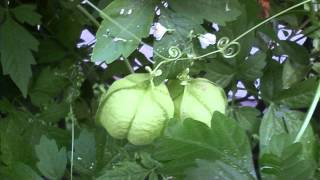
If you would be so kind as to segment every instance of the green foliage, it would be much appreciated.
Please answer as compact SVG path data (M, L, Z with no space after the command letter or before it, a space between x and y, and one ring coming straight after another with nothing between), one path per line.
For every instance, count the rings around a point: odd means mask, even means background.
M196 2L198 3L194 3L194 1L190 0L184 0L186 1L178 0L171 0L167 2L169 3L173 10L177 12L177 13L185 16L191 18L191 20L199 24L201 24L202 23L204 19L214 22L215 22L221 25L225 25L226 22L234 20L241 14L241 11L239 11L239 3L235 0L226 1L206 0L201 0ZM216 13L211 13L214 11Z
M75 159L74 164L75 171L79 172L80 173L92 175L96 167L96 146L94 134L89 132L85 129L83 130L82 130L79 136L75 141L75 150L74 155Z
M235 107L229 110L229 116L236 120L241 128L242 128L246 131L251 135L257 134L259 129L261 119L260 118L260 110L259 112L256 108L241 106L243 107Z
M24 179L27 180L41 180L42 178L31 168L25 164L18 162L8 168L4 169L5 173L4 171L5 177L6 175L9 179L16 180ZM1 171L0 173L1 175Z
M17 19L20 23L27 23L34 26L42 22L40 20L41 18L41 16L37 13L35 11L36 7L33 5L22 5L13 9L12 12Z
M103 175L97 178L97 180L102 180L106 179L115 180L136 179L136 180L140 179L144 179L148 174L150 172L146 169L135 163L131 162L123 162L115 167L111 170L106 171Z
M260 148L261 152L260 156L262 177L268 179L298 179L311 177L314 173L316 168L315 153L316 143L316 139L310 126L308 128L304 135L298 143L294 143L293 141L298 131L301 126L304 115L303 113L297 111L293 111L282 109L278 109L278 107L271 105L262 120L262 123L260 127Z
M14 21L12 17L8 16L3 24L0 29L0 48L2 69L4 74L8 74L12 79L25 97L27 94L28 86L31 76L32 76L31 65L35 64L35 60L33 56L32 51L37 51L38 45L38 40L33 37L25 28ZM23 58L23 61L20 59Z
M314 160L306 159L301 154L301 144L299 143L290 145L282 146L278 154L264 154L260 160L262 165L261 170L263 180L264 179L299 179L310 178L314 173L315 168L316 164ZM283 143L289 140L281 136L276 137L278 138L274 138L274 146L279 146L279 143Z
M121 56L127 57L138 47L141 38L148 36L149 30L151 26L153 18L154 12L154 5L153 1L145 1L141 0L137 1L129 0L122 0L118 1L114 1L106 7L103 11L117 22L117 24L115 24L108 19L104 19L97 33L97 42L94 48L92 58L93 61L105 61L109 64ZM125 29L122 29L116 25L119 24Z
M187 54L191 54L194 53L191 47L192 46L192 42L190 38L190 31L194 31L197 27L196 23L192 22L190 17L186 17L171 10L165 9L161 9L162 14L159 19L159 23L168 28L169 29L174 29L174 32L169 33L163 37L160 41L155 41L153 46L154 50L154 54L155 66L164 60L157 55L158 52L162 56L166 57L170 57L168 52L171 47L177 47ZM173 78L175 77L191 64L187 60L186 62L182 61L180 62L174 61L174 62L166 64L159 69L163 71L162 75L155 78L155 83L158 84L165 80L167 77ZM201 27L200 30L203 31Z
M237 180L258 179L266 180L319 179L320 175L319 127L320 121L319 105L308 113L312 101L316 105L315 97L320 75L320 28L319 7L306 1L270 1L270 9L255 0L108 0L72 1L2 0L0 7L0 179L9 180L72 179L151 180L178 179L200 180L223 179ZM211 127L192 119L167 119L159 137L150 144L142 146L133 145L126 140L115 140L95 119L101 97L114 81L131 73L132 69L138 73L153 73L151 86L174 81L184 84L192 78L205 78L222 87L228 96L228 106L225 115L215 112L211 121ZM300 2L307 2L248 31L252 27L266 19L267 12L272 16ZM200 40L207 32L217 39L206 48L202 48ZM123 106L118 106L118 119L127 115ZM236 56L226 57L226 53L233 50ZM134 108L131 99L126 99L128 107ZM87 43L91 33L97 39ZM304 130L301 139L296 139L298 132ZM303 124L307 116L311 118L311 123ZM160 39L156 37L162 30L164 34ZM196 103L187 108L196 109ZM96 5L102 11L98 11L92 5ZM279 38L280 33L286 36ZM150 123L141 118L144 123Z
M249 179L253 179L248 177L248 176L244 174L236 168L230 165L225 163L218 160L213 162L204 160L196 160L197 164L197 167L188 170L186 179L193 180L200 180L221 179L231 179L229 180L236 179L242 180Z
M39 160L40 161L36 164L41 173L46 177L50 179L60 179L64 174L67 162L67 157L66 150L64 147L59 150L55 140L51 140L46 137L47 136L42 136L39 144L35 146L35 151Z
M194 120L188 119L182 122L175 120L170 121L168 126L165 131L163 137L158 140L155 144L155 149L154 158L164 163L163 171L169 175L184 176L186 170L198 164L198 169L196 168L192 171L197 172L199 171L199 175L203 169L201 161L195 161L200 159L207 160L212 163L219 162L223 164L209 165L214 169L215 167L224 166L224 165L234 167L231 171L236 170L242 175L238 178L244 177L247 179L254 179L255 175L252 161L249 142L244 132L244 130L239 127L234 120L229 119L220 113L217 112L213 115L211 128L209 128L202 123L200 123ZM193 172L190 177L194 177Z

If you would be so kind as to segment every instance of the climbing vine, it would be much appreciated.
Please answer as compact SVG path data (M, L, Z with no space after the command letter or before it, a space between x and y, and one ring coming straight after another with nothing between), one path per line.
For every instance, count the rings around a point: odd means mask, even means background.
M245 179L320 179L319 148L320 49L319 0L288 1L268 0L58 0L2 0L0 6L0 179L138 179L158 180L169 179Z

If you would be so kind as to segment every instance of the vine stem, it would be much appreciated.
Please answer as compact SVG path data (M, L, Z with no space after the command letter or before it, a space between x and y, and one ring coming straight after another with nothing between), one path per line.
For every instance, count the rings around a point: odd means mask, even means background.
M127 67L131 74L135 73L134 72L134 70L131 65L128 59L129 58L124 58L124 61Z
M289 11L305 4L312 1L313 0L306 0L302 2L292 6L272 16L268 18L241 34L230 42L230 44L235 43L240 39L242 38L251 32L255 30L263 25L276 18L284 14ZM194 60L203 58L214 54L222 51L224 49L220 49L203 55L191 58L193 61ZM155 70L156 70L161 66L158 66L175 60L170 60L163 61L156 66ZM179 60L190 59L190 58L182 58L178 59L174 59L176 60Z
M319 79L317 90L315 95L313 99L313 101L309 109L302 126L301 127L294 141L294 143L299 142L301 139L309 124L311 120L313 114L320 99L320 81Z
M256 25L251 28L243 33L233 40L232 41L232 42L236 42L237 41L248 34L261 26L265 24L273 19L274 19L284 14L289 11L305 4L312 1L313 0L306 0L302 2L292 6L272 16L268 18Z
M305 4L312 1L313 0L306 0L302 2L292 6L272 16L259 23L248 30L241 34L230 42L230 43L234 43L238 41L238 40L242 38L251 32L255 30L261 26L278 17L289 11ZM218 52L214 51L197 57L195 58L199 59L197 58L202 58L216 53Z
M74 127L74 121L73 108L71 102L70 104L70 111L69 109L71 120L71 132L72 138L71 136L72 140L71 145L71 150L70 165L70 180L74 179L73 178L73 168L74 164L73 166L74 160L74 134L75 136Z
M85 16L89 18L89 21L90 19L97 28L98 26L99 28L100 24L96 19L97 18L95 18L84 8L79 4L78 6L77 4L77 7Z
M238 37L231 41L229 44L237 43L237 41L256 29L270 21L275 18L280 16L289 11L307 3L313 1L311 0L306 0L302 2L292 6L270 17L256 25L251 28L238 36ZM112 18L97 7L88 0L85 0L81 3L86 4L90 6L98 12L105 18L118 27L122 30L126 32L136 40L143 44L146 44L138 37L130 31L128 30ZM169 58L165 57L158 53L159 52L154 51L154 54L164 60L158 64L154 70L156 71L162 65L173 61L184 60L188 60L192 59L193 60L200 59L219 52L221 52L225 49L220 49L203 55L190 58Z
M314 0L306 0L302 2L292 6L268 18L249 29L231 41L230 44L235 43L242 38L253 31L257 29L263 25L280 16L291 10L310 2ZM320 80L319 83L316 94L310 107L308 111L307 115L301 128L299 132L296 137L294 142L298 142L300 140L309 124L316 107L319 101L320 97ZM127 33L131 36L136 40L143 44L146 44L138 37L130 31L128 30L116 21L101 10L93 4L88 0L84 0L83 2L84 4L88 4L90 6L98 12L105 18ZM199 56L190 58L175 58L171 59L163 56L157 52L155 51L154 50L154 54L163 59L164 61L160 62L155 68L154 71L158 70L159 69L161 65L174 61L184 60L188 60L192 59L193 60L200 59L205 57L222 51L221 49ZM91 19L91 15L89 14L90 16L87 15L88 12L80 9L85 9L80 6L80 7L79 9L86 15ZM74 124L72 124L73 130L74 131ZM72 171L72 165L71 167L71 173ZM127 65L127 63L129 62L125 61ZM73 162L73 157L73 156L72 157L71 156ZM73 150L72 152L72 156L73 154ZM74 132L73 133L74 136Z

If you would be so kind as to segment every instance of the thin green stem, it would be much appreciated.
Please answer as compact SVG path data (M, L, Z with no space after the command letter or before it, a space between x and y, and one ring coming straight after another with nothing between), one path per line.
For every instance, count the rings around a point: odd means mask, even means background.
M278 17L293 9L294 9L307 3L313 1L311 0L306 0L302 2L288 8L268 18L256 25L251 28L240 35L231 42L235 42L237 41L251 32L255 30L261 26Z
M306 0L302 2L288 8L270 17L263 21L241 34L229 43L226 46L226 48L230 45L234 44L238 44L237 41L256 29L274 19L275 18L280 16L291 10L303 5L307 3L313 1L311 0ZM97 7L88 0L85 0L84 2L100 13L102 17L108 20L119 28L127 33L131 36L136 40L143 44L146 44L138 37L130 31L116 21ZM157 65L154 70L155 70L159 69L161 65L174 61L183 60L195 60L200 59L219 52L223 52L225 49L218 49L218 50L199 56L188 58L168 58L163 56L159 53L156 51L154 51L154 54L160 58L164 60Z
M124 58L124 61L127 67L131 74L135 73L134 72L134 70L131 65L128 59L129 58Z
M320 81L319 79L318 87L312 103L309 109L306 117L305 118L304 122L297 135L294 141L295 143L300 141L310 122L313 114L320 99Z
M284 14L289 11L307 3L313 0L306 0L304 1L286 9L270 17L256 25L251 28L238 36L238 37L231 41L230 44L233 43L237 42L237 41L258 28L267 23L273 19L274 19ZM217 53L223 51L223 49L220 49L215 51L199 56L198 56L191 58L192 59L194 60L203 58ZM165 60L167 61L162 61L155 69L155 70L159 68L158 66L163 64L171 62L173 60ZM190 59L190 58L184 58L186 59ZM175 60L179 60L181 59L177 59Z
M100 24L96 19L96 18L91 15L88 11L79 4L78 6L77 4L77 8L87 17L88 17L88 19L92 21L93 24L97 27L101 26L100 25Z
M74 158L74 134L75 136L74 127L74 117L72 105L70 102L70 110L69 110L71 121L71 133L72 137L70 138L72 138L71 147L71 151L70 166L70 180L74 179L73 178L73 168L74 164L73 166Z

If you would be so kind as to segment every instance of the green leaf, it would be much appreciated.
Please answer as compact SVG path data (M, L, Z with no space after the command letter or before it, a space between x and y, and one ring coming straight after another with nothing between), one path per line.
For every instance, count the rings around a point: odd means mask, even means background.
M40 24L41 15L36 12L35 13L36 7L37 6L31 5L20 5L12 10L12 12L15 16L18 21L22 23L27 23L31 25L35 25Z
M102 11L110 16L115 21L123 26L126 30L120 28L116 25L107 19L104 19L96 35L97 41L93 50L92 61L105 61L109 64L121 56L127 57L138 47L141 38L149 36L149 31L153 20L154 14L154 10L155 6L153 1L133 0L118 0L111 3ZM129 30L132 33L128 33Z
M16 162L16 163L11 165L8 169L5 170L7 171L6 173L9 179L12 180L22 180L20 179L27 180L42 180L42 179L32 168L25 164L20 162Z
M62 119L66 117L69 111L69 107L68 103L62 102L64 103L52 103L44 107L46 108L40 113L39 118L47 122L57 123L58 122Z
M259 117L261 113L260 112L260 111L255 108L249 107L235 107L229 110L229 116L236 120L238 123L240 127L241 127L251 135L259 133L258 132L260 123L260 119Z
M302 155L302 146L300 143L290 144L290 143L280 151L278 155L272 154L264 154L260 159L261 169L260 167L262 179L279 180L305 179L309 179L313 175L316 168L316 164L314 160L310 159L305 159ZM283 138L285 136L279 136L279 138L273 138L273 141L280 141L282 143L289 139ZM274 142L275 146L280 143Z
M85 129L83 130L82 130L78 138L75 140L74 145L74 165L75 171L85 174L92 174L94 171L96 167L96 147L94 134Z
M41 74L38 74L31 88L29 93L31 100L31 102L35 105L40 107L40 106L44 105L49 104L52 99L60 94L64 89L68 83L68 81L63 77L62 76L64 72L58 69L53 69L49 67L45 67L47 68L42 69L40 73ZM48 80L50 80L50 83L48 83Z
M124 77L126 75L130 74L130 72L127 67L124 61L120 60L119 61L115 61L109 64L108 65L108 71L104 71L102 77L102 78L106 80L111 79L113 79L113 76L119 76Z
M196 1L190 0L169 0L168 3L170 8L171 8L176 12L189 18L193 21L199 24L202 24L204 19L214 22L221 25L225 25L225 23L231 21L236 20L236 18L242 13L239 9L239 4L237 0L220 1L216 0L199 0L195 2Z
M243 180L252 179L244 174L236 168L230 165L218 160L213 162L212 161L202 160L196 160L197 166L198 167L188 169L186 173L186 180L209 180L216 179L233 180L237 179L238 180Z
M62 9L61 11L57 11L55 7L54 6L53 12L55 12L53 15L54 19L53 17L51 21L48 21L48 27L52 33L55 40L58 41L59 45L65 49L66 49L69 54L77 53L79 52L75 52L77 42L78 44L79 42L79 38L81 34L81 33L84 29L85 22L89 19L85 18L84 19L83 13L78 10L75 10L71 11L67 9Z
M261 79L261 95L264 100L272 102L272 101L276 100L277 93L281 90L282 90L282 83L283 85L282 78L282 66L275 61L268 58L269 61L266 69L262 78Z
M295 83L299 81L305 77L310 68L308 65L300 65L289 60L288 60L284 63L283 72L283 77L282 75L283 81L283 88L289 88Z
M27 135L27 131L28 131L30 127L30 123L27 122L33 118L29 114L24 112L15 110L10 113L7 118L1 119L0 134L0 158L3 163L7 165L11 165L18 161L24 163L28 164L32 164L35 162L35 158L33 154L33 149L31 141L31 137Z
M263 75L263 70L266 65L266 60L265 62L266 57L266 54L262 52L259 52L252 56L249 56L244 62L240 64L239 68L238 66L239 76L240 78L249 81L253 81L259 78Z
M31 65L36 63L33 56L32 51L37 51L38 41L25 29L17 23L9 16L7 16L6 20L0 27L0 39L1 39L0 43L1 65L2 63L3 74L9 74L11 78L15 83L22 93L24 97L26 97L28 88L29 81L32 75Z
M291 108L306 108L310 106L316 91L317 82L316 79L310 78L310 79L300 82L294 84L288 89L280 91L276 97L275 100L276 103L280 103L285 105Z
M307 65L310 63L309 59L309 55L308 51L305 47L300 45L295 42L287 41L279 41L280 45L281 46L277 46L276 53L280 55L282 54L286 54L289 56L289 60L290 60L301 65Z
M60 45L54 39L50 39L48 38L40 41L39 50L37 54L37 62L38 64L47 63L52 63L60 61L65 57L67 53L66 53L64 48Z
M280 143L274 146L270 145L273 138L282 134L286 134L290 140L286 143L292 144L293 141L296 136L302 125L305 114L298 111L294 111L290 110L282 109L274 105L270 105L268 109L262 120L260 128L260 155L271 152L273 153L278 152L283 150L280 145ZM303 151L303 156L309 159L313 158L315 154L315 146L316 140L311 126L308 126L306 131L299 142L301 142L303 146L302 145Z
M264 149L267 148L270 143L272 136L284 133L285 131L285 126L280 116L279 118L279 113L277 113L276 106L272 105L270 106L269 106L268 110L263 117L260 128L260 133L259 131L260 137L260 150L263 152L260 154L263 154Z
M315 63L313 64L312 69L318 73L319 75L320 73L320 62Z
M196 61L194 68L201 71L202 70L205 72L204 77L215 83L224 88L225 87L229 85L235 76L235 71L233 65L228 63L227 61L221 58L217 59L211 60L208 62L204 62L206 63L201 62L197 63Z
M135 180L142 180L146 178L149 173L149 170L146 169L134 162L130 162L126 161L121 163L117 166L110 170L105 171L103 175L97 178L97 180L107 180L105 179L112 180L126 180L130 179Z
M15 111L15 106L12 104L6 99L1 99L0 102L0 112L5 113L11 113Z
M143 152L139 153L139 155L140 161L144 168L145 167L149 169L156 169L156 167L160 167L162 165L159 162L153 159L150 153Z
M6 13L3 9L4 8L0 7L0 21L2 22L4 18Z
M183 54L192 54L192 42L189 36L189 33L198 29L205 31L201 27L194 23L189 19L176 13L171 10L161 9L161 15L159 19L159 23L168 29L174 29L174 32L168 33L168 32L163 36L161 40L156 40L153 47L154 53L155 67L161 62L165 60L158 56L158 54L167 58L174 58L169 55L169 48L174 47L179 48ZM155 84L159 84L167 78L176 78L176 76L184 70L190 65L190 61L186 60L187 61L175 61L168 63L162 65L160 69L162 72L161 76L155 77Z
M37 166L41 173L47 178L56 180L61 179L65 172L66 167L67 163L67 157L66 150L64 147L59 150L55 140L51 140L47 138L47 137L43 135L40 140L39 144L35 146L35 151L39 161L37 164Z
M254 168L252 163L251 150L247 137L242 128L240 128L234 120L229 119L220 113L216 112L213 115L211 128L198 121L188 119L184 121L171 120L164 132L164 135L155 142L155 151L153 155L153 158L163 163L163 168L160 170L169 175L182 178L186 169L196 166L196 159L203 159L214 162L218 161L218 160L228 165L233 167L244 176L248 179L255 179Z
M288 41L279 41L280 45L276 48L276 53L280 54L284 54L288 55L288 59L286 61L284 65L282 79L283 77L283 86L284 88L288 88L293 84L297 82L302 79L306 74L310 68L309 54L306 48L294 42Z
M311 126L308 126L307 129L302 138L298 143L292 144L295 138L302 125L305 114L297 111L293 111L279 108L274 105L271 105L263 118L260 130L260 160L262 176L265 179L275 179L279 180L286 179L308 179L313 173L316 167L315 164L315 156L316 140L313 132Z

